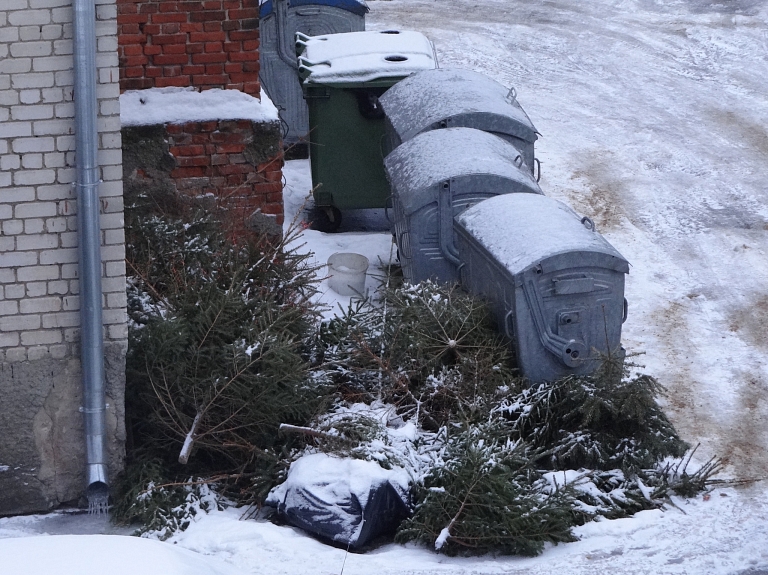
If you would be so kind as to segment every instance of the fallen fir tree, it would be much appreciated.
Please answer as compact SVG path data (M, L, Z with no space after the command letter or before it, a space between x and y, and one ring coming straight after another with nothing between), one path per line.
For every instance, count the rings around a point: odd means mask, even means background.
M279 439L278 428L281 422L305 423L321 409L329 390L308 378L309 358L318 315L312 300L316 287L314 267L308 264L308 255L289 247L296 234L280 237L257 234L245 235L235 244L227 235L226 214L196 199L154 202L145 197L129 197L127 238L129 337L127 368L128 477L141 478L142 485L125 483L117 512L122 521L147 517L147 505L165 506L162 485L175 485L191 476L232 478L219 484L257 502L265 493L249 491L258 477L267 490L275 482L291 440Z
M403 465L413 476L412 517L400 525L397 541L418 541L447 554L480 554L485 553L538 554L545 544L573 540L572 527L598 517L617 518L669 504L672 493L688 496L703 489L719 464L713 460L689 474L688 461L682 459L689 446L681 440L656 401L664 388L647 375L631 376L623 356L608 357L592 377L574 377L532 386L516 375L507 343L499 337L483 304L459 289L427 283L383 290L379 302L354 306L327 326L323 340L324 375L336 385L344 402L336 409L345 416L330 428L327 415L313 427L324 433L309 437L312 450ZM347 431L371 425L355 418L344 405L363 401L371 405L382 402L392 408L375 440ZM400 453L418 453L421 457L392 456L392 442L385 441L387 421L410 421L429 436L427 447L421 436Z
M687 448L656 403L662 388L649 376L630 376L624 363L609 359L593 377L572 377L531 387L516 374L509 344L497 333L485 305L457 288L428 283L385 288L375 301L357 302L334 320L320 324L312 299L315 289L314 270L287 239L259 236L235 245L227 239L216 213L192 202L169 210L168 203L134 202L128 240L130 330L128 364L129 462L115 511L120 519L142 521L145 533L164 538L185 527L195 514L223 504L222 493L235 504L258 508L272 487L284 480L288 467L302 455L316 452L371 461L386 469L402 468L411 479L410 517L399 526L397 541L416 541L448 554L538 554L546 544L573 540L572 527L596 517L622 517L667 503L672 492L690 495L704 488L718 464L713 461L691 474L683 457Z
M571 531L573 521L570 503L563 492L547 493L525 445L511 439L508 427L503 420L493 420L485 424L473 425L449 437L443 465L433 468L414 492L414 515L404 522L397 534L397 540L404 542L414 540L449 554L480 554L490 552L505 554L535 555L541 552L545 542L557 543L576 540Z
M320 340L323 361L322 372L339 390L343 398L370 401L377 398L396 407L400 416L405 419L414 418L422 428L434 431L452 421L482 421L507 393L522 386L522 380L515 375L509 344L496 331L490 314L483 302L453 286L444 286L425 282L421 284L383 289L377 302L367 301L349 309L324 327Z

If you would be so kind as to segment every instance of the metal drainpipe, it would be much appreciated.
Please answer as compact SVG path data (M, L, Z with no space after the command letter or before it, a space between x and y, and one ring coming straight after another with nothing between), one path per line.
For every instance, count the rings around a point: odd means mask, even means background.
M98 144L96 82L96 40L95 23L96 17L94 0L73 0L74 86L77 174L76 180L78 225L80 318L81 322L81 356L84 392L84 415L86 439L86 493L90 512L106 512L109 494L105 440L105 424L104 353L103 344L100 236L99 210L99 167L97 161Z

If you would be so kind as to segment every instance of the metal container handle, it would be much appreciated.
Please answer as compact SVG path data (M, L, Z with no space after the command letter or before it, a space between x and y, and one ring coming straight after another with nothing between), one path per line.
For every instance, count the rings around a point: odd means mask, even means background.
M390 203L392 200L392 195L390 194L385 200L384 204L385 217L388 223L392 226L393 222L390 218L389 213Z
M509 310L506 314L504 318L504 330L505 334L510 340L514 340L514 310Z
M284 46L284 39L283 35L288 28L286 11L287 7L286 6L287 2L276 0L275 5L277 28L277 34L276 38L277 42L277 49L278 57L287 65L295 70L297 69L296 54L289 53L286 46Z
M628 314L628 302L626 298L624 298L623 301L623 309L622 324L627 320Z
M304 58L300 57L298 60L298 74L303 80L310 76L312 72L311 68L311 64Z
M576 367L587 359L588 348L582 341L573 339L567 340L553 333L549 327L544 317L541 299L536 288L531 280L525 280L523 284L523 291L542 346L555 356L565 365L572 368Z
M453 217L452 194L450 181L445 181L441 185L438 197L439 236L441 251L446 259L455 266L461 265L458 255L458 251L453 242Z

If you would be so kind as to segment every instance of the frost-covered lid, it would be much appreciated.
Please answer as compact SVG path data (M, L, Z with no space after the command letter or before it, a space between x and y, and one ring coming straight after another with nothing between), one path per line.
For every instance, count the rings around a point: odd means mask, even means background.
M448 128L422 133L398 147L385 158L385 167L392 187L396 192L407 215L434 200L438 187L443 181L462 176L496 176L509 180L514 191L542 194L541 190L522 161L519 151L511 144L501 138L483 131L467 128Z
M310 37L300 33L296 33L296 42L299 53L299 73L306 83L338 84L368 82L378 79L393 78L401 78L422 70L435 68L437 63L433 45L422 33L410 31L387 30L389 31L372 31L332 34Z
M540 264L546 268L546 261L558 260L553 269L544 269L545 272L570 267L593 265L627 273L629 269L628 262L604 237L583 223L578 215L568 206L556 200L541 195L527 194L509 194L488 199L464 211L455 218L458 225L466 231L512 274L518 274L533 266ZM568 256L564 259L556 256Z
M432 129L434 124L446 120L449 127L463 126L512 135L531 142L536 140L536 129L527 115L515 98L515 93L494 80L482 74L468 70L456 69L434 69L417 73L401 81L380 98L382 106L393 127L404 141L425 130Z
M306 5L320 5L336 7L362 16L369 11L369 8L364 0L288 0L288 7L296 7ZM274 5L276 0L260 0L259 7L259 14L260 18L264 18L271 14L274 10Z

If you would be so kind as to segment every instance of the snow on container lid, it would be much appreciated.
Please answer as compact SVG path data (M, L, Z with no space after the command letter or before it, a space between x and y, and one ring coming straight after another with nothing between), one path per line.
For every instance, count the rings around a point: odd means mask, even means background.
M336 7L353 13L361 16L370 11L365 0L288 0L288 7L295 7L307 5L320 5ZM259 7L259 17L264 18L271 14L274 10L274 0L260 0Z
M400 82L381 97L380 102L392 125L405 142L425 129L430 129L434 123L451 118L451 126L465 126L495 132L509 134L530 142L535 141L538 132L516 99L514 89L510 90L494 80L480 73L459 69L433 69L415 74Z
M306 83L335 84L369 82L378 79L404 77L418 71L435 68L437 64L434 47L427 37L418 32L408 31L386 30L388 31L371 31L331 34L311 37L300 33L296 33L296 42L299 53L299 74Z
M573 267L593 266L628 273L630 264L603 236L596 232L590 220L580 217L568 206L554 199L534 194L507 194L488 199L464 211L454 220L512 274L516 275L540 264L545 273Z
M451 178L470 175L492 175L519 182L522 189L538 195L543 192L525 167L521 169L522 159L518 150L510 143L492 134L471 128L447 128L423 133L399 146L385 158L385 166L394 187L399 190L408 190L407 194L400 194L400 201L407 216L434 200L436 184Z

